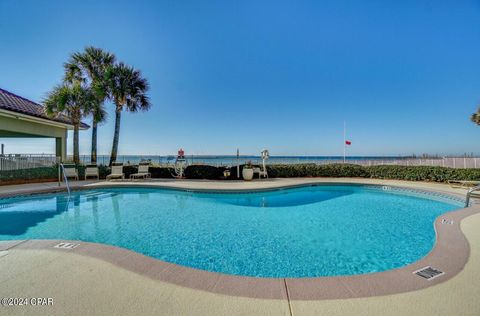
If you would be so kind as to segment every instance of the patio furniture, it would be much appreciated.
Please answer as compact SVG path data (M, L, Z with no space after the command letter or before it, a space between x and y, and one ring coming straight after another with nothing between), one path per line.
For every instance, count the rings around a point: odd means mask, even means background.
M106 179L109 180L116 178L125 179L125 175L123 172L123 164L121 163L113 163L111 169L111 174L109 175L107 175Z
M265 163L266 161L269 157L269 151L266 149L264 149L261 153L263 170L260 168L254 168L253 170L254 174L257 173L258 173L259 177L259 180L263 175L263 177L268 178L268 175Z
M88 177L96 177L98 181L99 179L99 170L97 165L95 164L90 164L86 166L84 180L87 180Z
M150 164L148 163L140 163L138 167L138 172L134 174L131 174L130 177L131 180L141 178L145 179L150 178L151 178L151 174L149 172L149 168Z
M79 180L79 178L77 170L74 164L64 164L63 166L64 176L67 178L75 178L75 180Z
M259 180L263 175L263 177L268 178L268 174L266 170L266 168L263 172L261 169L262 168L253 168L253 172L254 174L258 174L259 176Z
M447 183L452 187L460 187L462 188L473 187L477 185L480 185L480 181L464 180L448 180Z
M465 207L469 207L470 203L470 199L471 197L478 198L480 197L480 192L479 193L475 193L476 191L480 191L480 184L476 186L469 189L466 196Z

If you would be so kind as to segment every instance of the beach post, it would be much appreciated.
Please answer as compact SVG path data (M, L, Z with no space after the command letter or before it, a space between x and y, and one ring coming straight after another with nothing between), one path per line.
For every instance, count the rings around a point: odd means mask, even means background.
M240 172L239 161L239 148L237 148L237 177L239 180L240 176Z
M344 134L343 145L344 149L343 154L343 163L347 162L346 161L346 121L344 121Z

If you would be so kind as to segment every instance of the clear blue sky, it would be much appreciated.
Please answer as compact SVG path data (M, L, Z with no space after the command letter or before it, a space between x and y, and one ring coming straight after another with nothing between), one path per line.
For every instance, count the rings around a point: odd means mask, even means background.
M71 53L92 44L115 53L118 58L140 69L150 81L152 108L148 113L124 114L121 129L120 154L174 154L179 147L184 147L187 154L234 154L237 147L244 153L259 153L262 148L269 148L272 155L341 155L343 146L343 120L347 121L348 137L353 143L348 152L353 155L446 154L480 153L480 128L468 121L480 102L480 1L75 1L34 1L0 0L0 87L39 102L62 77L62 65ZM3 140L9 152L53 152L54 146L51 140ZM99 152L105 154L110 152L114 117L109 103L110 120L99 129ZM90 131L81 132L81 153L90 153Z

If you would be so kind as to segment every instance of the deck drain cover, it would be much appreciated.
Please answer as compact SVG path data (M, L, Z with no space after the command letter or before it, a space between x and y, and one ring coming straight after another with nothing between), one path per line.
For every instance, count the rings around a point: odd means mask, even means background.
M60 243L56 245L55 244L54 248L65 249L73 249L80 245L77 243Z
M435 269L429 266L428 266L413 272L413 274L415 274L428 280L431 280L444 274L445 274L445 272Z

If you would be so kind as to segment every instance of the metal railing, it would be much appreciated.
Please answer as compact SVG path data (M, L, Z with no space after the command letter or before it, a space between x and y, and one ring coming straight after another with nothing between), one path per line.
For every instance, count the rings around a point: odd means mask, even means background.
M59 170L61 167L61 170L63 174L63 178L66 184L66 185L67 190L69 197L71 193L69 184L68 179L68 177L66 176L64 164L62 163L59 164ZM59 184L60 186L60 181Z
M27 155L23 154L11 154L7 155L0 155L0 171L19 170L24 169L28 169L42 167L50 167L54 165L59 162L59 158L54 155L46 155L38 154L40 155L30 154Z
M480 157L457 157L423 158L391 157L347 157L347 163L367 166L380 165L426 166L438 166L456 168L480 168ZM0 155L0 171L27 169L41 167L46 167L53 166L61 161L55 155L35 154L10 154L8 155ZM320 164L343 163L343 157L336 157L280 156L271 156L266 164L301 164L305 163ZM135 165L143 161L148 161L153 164L162 165L172 165L175 161L175 156L145 155L123 155L117 157L117 162L121 162L128 166L130 164ZM237 164L237 158L234 156L206 156L190 155L186 157L188 164L203 164L217 166L233 166ZM250 160L253 164L261 164L262 160L260 156L240 156L238 161L241 165ZM97 158L97 165L109 165L109 155L99 155ZM90 164L90 155L81 155L80 158L81 163L86 164ZM71 161L72 157L69 156L67 160Z
M366 166L381 165L423 166L437 166L455 168L480 168L480 157L450 157L428 158L392 157L347 157L346 163ZM287 157L283 156L271 156L266 164L303 164L307 163L316 164L322 164L343 163L343 157L325 157L291 156ZM146 161L159 165L172 165L175 161L176 156L144 155L122 155L117 157L116 161L121 162L126 165L135 165L141 162ZM185 157L189 164L202 164L216 166L225 166L229 167L237 165L237 158L234 156L210 156L186 155ZM261 164L262 160L260 156L240 156L238 161L241 165L250 160L254 164ZM99 155L97 158L97 165L109 165L109 155ZM90 155L81 155L80 159L82 163L86 164L90 163Z
M466 195L466 198L465 207L467 207L471 204L470 203L471 194L476 191L480 191L480 185L478 185L474 187L470 189L469 189Z

